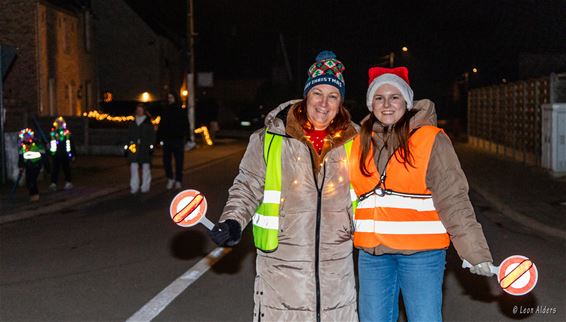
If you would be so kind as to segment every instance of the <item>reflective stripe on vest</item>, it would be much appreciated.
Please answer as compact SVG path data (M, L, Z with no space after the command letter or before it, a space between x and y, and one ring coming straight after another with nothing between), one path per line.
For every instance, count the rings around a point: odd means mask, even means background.
M414 250L441 249L449 247L449 237L434 206L431 193L426 187L426 175L431 152L436 136L442 130L432 126L424 126L413 133L409 139L409 143L414 160L414 167L405 166L394 157L390 158L386 170L386 177L383 186L384 190L376 190L358 203L355 215L355 222L354 245L361 248L372 248L383 245L389 248L400 250ZM360 138L356 137L350 158L350 178L356 192L360 196L374 190L381 180L373 159L373 150L369 154L366 163L371 176L366 178L359 169L359 162L361 155Z
M264 140L264 159L266 163L266 167L264 193L262 203L258 206L252 219L253 227L254 242L256 247L265 252L271 252L276 250L278 246L279 216L279 211L281 199L281 179L282 175L281 164L281 156L283 136L271 133L266 129ZM357 197L351 184L350 186L350 195L354 212L357 202ZM349 157L352 145L352 140L348 140L344 146L348 157Z
M36 151L28 151L23 154L23 159L25 160L29 160L33 161L37 159L41 158L41 153Z
M70 157L72 157L71 151L70 132L67 130L65 130L62 135L60 131L58 136L57 132L53 131L50 133L51 139L50 143L49 144L49 150L51 154L55 154L57 151L58 144L63 143L64 141L65 146L65 150L69 156Z
M26 161L33 162L31 163L36 163L41 160L42 155L40 154L44 152L45 152L43 148L34 143L33 142L29 148L23 147L21 148L22 158Z
M51 153L55 153L57 150L57 141L54 139L53 138L50 142L50 151Z

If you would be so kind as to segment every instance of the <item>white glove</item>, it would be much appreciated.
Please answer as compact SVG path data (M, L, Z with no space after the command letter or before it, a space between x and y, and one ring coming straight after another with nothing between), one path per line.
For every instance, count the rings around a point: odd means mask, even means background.
M493 276L493 272L491 271L491 267L493 266L492 262L485 262L478 264L470 268L470 272L478 275L490 277Z

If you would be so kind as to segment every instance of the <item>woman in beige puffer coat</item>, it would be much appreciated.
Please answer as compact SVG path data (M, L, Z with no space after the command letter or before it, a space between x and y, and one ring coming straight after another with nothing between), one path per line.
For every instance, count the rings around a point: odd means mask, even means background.
M257 251L256 268L257 272L254 290L254 321L357 321L357 310L352 241L352 212L346 150L344 144L354 137L357 131L342 103L343 97L343 87L337 86L328 71L317 79L324 78L330 82L310 82L317 77L312 74L305 88L305 99L282 104L267 115L264 128L257 131L251 136L249 144L240 165L240 170L229 192L229 198L219 222L210 234L216 244L232 246L239 242L241 230L250 222L263 198L267 163L264 159L264 140L267 132L283 137L281 147L281 198L278 223L278 247L271 252ZM318 140L320 133L325 133L324 140ZM324 58L316 60L324 62Z

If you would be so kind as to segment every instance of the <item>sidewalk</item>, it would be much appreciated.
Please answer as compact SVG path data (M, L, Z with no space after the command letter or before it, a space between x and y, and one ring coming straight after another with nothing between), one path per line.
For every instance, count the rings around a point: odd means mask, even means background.
M516 161L501 158L466 144L456 144L456 150L471 189L479 194L506 216L541 234L548 235L566 241L566 177L554 178L543 169L525 165Z
M40 198L39 202L31 203L25 186L19 187L14 194L10 196L11 183L0 186L0 224L32 217L62 210L66 208L122 191L129 191L129 168L127 160L123 157L117 156L78 156L76 161L71 165L73 189L66 191L61 189L64 182L63 173L60 173L58 192L48 192L48 186L51 180L47 177L43 177L39 183ZM195 149L185 152L185 170L198 167L222 158L245 151L247 140L219 139L213 147L199 146ZM152 168L152 190L157 185L164 185L165 181L161 150L157 150L154 156Z

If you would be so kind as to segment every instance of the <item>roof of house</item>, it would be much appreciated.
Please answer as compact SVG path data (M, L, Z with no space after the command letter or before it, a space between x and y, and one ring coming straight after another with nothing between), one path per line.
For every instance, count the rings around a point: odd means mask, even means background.
M138 15L158 34L171 40L177 47L181 47L185 46L185 33L186 29L185 24L186 20L186 16L177 12L172 14L172 4L165 5L161 3L157 6L154 2L131 0L124 0L127 5ZM185 10L180 4L180 10ZM178 4L179 0L174 2Z

